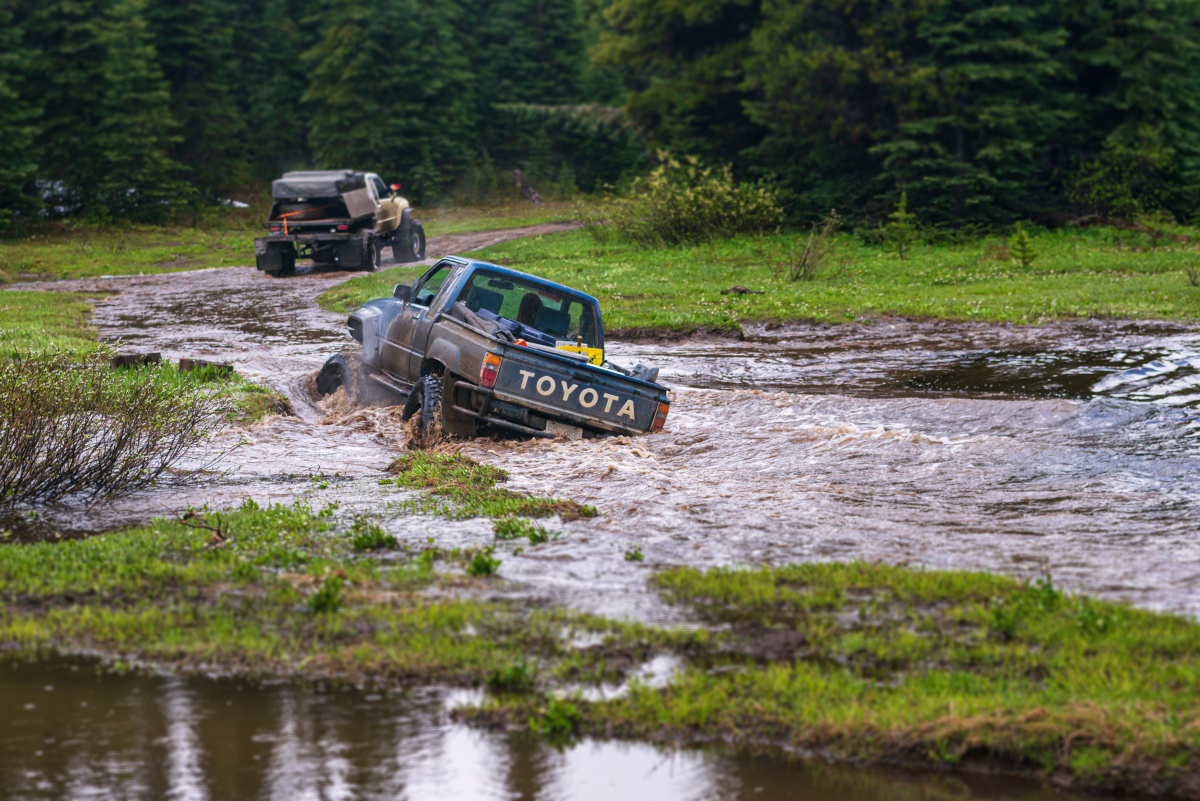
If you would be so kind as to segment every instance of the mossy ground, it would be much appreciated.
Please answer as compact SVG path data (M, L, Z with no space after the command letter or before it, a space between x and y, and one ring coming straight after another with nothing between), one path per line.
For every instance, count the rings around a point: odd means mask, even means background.
M848 234L841 237L834 253L812 281L790 281L786 276L786 266L808 236L804 232L741 237L692 247L642 250L615 240L601 243L581 231L510 241L473 253L474 257L523 270L585 291L600 299L606 330L664 329L677 331L734 330L743 322L804 320L841 321L873 315L1028 323L1053 319L1098 317L1200 321L1200 286L1192 286L1186 270L1200 266L1200 241L1174 241L1154 247L1136 233L1098 228L1034 232L1031 238L1037 257L1025 268L1011 259L1003 236L984 237L961 242L911 246L904 260L885 245L868 244ZM385 272L348 281L318 300L327 308L347 310L368 299L385 295L403 278ZM720 294L737 285L763 294Z

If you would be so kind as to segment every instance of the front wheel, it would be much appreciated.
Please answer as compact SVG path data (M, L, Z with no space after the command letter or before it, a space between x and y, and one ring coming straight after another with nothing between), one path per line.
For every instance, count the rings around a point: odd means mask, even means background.
M319 394L324 397L334 394L339 388L343 388L347 399L353 402L357 400L358 391L355 366L351 362L350 358L343 354L337 354L327 360L317 377L316 385Z

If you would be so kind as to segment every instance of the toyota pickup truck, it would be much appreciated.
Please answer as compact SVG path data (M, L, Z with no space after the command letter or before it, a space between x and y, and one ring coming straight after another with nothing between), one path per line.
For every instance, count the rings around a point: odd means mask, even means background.
M449 256L435 264L413 285L396 285L392 297L369 301L348 316L349 333L361 346L361 357L344 353L330 357L317 377L317 389L323 396L342 390L360 403L404 404L403 419L416 418L416 443L429 445L445 436L463 438L498 429L532 437L588 438L656 432L663 428L669 409L667 390L656 382L658 370L617 368L605 358L602 322L598 301L589 295L529 274L487 263Z

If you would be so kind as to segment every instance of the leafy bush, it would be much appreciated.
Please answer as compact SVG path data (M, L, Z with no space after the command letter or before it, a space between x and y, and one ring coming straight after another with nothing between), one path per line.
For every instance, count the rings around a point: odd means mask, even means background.
M315 614L331 613L339 611L343 604L342 594L346 580L339 574L331 574L324 579L318 590L309 597L307 603L309 611Z
M52 503L73 495L84 501L112 499L147 487L203 441L226 412L228 402L200 389L181 389L157 380L155 370L115 372L103 361L72 362L61 356L42 359L8 362L0 366L0 506L28 503Z
M492 556L492 550L489 548L476 551L466 569L467 574L477 577L491 576L495 575L501 562L501 560Z
M613 199L602 208L600 214L618 235L636 245L647 248L666 247L695 244L745 233L755 233L780 225L784 216L776 191L761 184L734 182L730 166L715 168L702 166L695 157L686 157L682 163L666 153L659 153L660 164L646 177L636 180L627 196ZM598 219L587 220L589 230L602 239L606 234Z

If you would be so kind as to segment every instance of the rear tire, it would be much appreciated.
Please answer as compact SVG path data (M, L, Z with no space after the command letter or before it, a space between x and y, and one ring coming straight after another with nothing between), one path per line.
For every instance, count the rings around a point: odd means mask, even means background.
M426 258L426 237L423 228L419 222L413 221L410 232L409 253L413 261L420 261Z
M358 392L357 371L350 358L343 354L336 354L328 359L318 375L316 383L318 392L322 397L327 397L335 393L339 387L343 388L348 399L353 402L357 402Z
M432 447L444 438L444 425L442 385L443 377L437 374L428 374L420 379L414 387L403 412L402 419L406 421L415 417L417 421L416 436L411 444L413 448L424 449Z
M365 253L362 268L368 272L373 272L380 268L382 261L382 243L378 237L372 236L369 240Z

